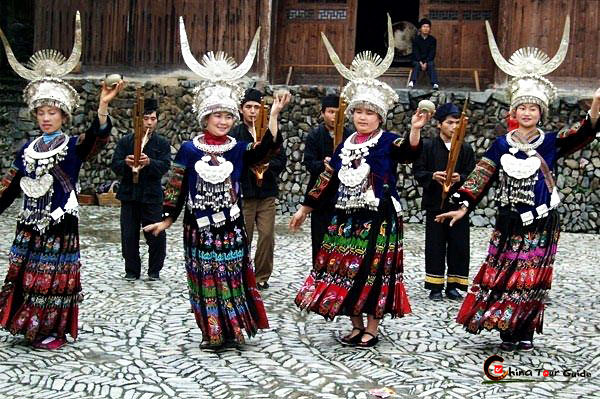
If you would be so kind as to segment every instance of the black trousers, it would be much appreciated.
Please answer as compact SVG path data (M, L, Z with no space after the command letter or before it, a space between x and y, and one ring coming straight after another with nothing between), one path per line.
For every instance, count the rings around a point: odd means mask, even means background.
M315 265L316 257L321 247L324 237L326 233L332 217L334 212L334 208L329 209L321 210L314 210L311 214L311 230L312 252L312 264Z
M162 203L156 203L148 204L135 201L121 201L121 212L120 216L121 230L122 257L125 259L125 268L126 272L134 275L139 278L141 273L141 261L139 251L140 231L142 227L162 220ZM145 239L148 246L149 260L148 274L155 274L159 273L163 266L166 253L166 234L164 230L157 236L144 232Z
M425 270L426 268L425 288L432 290L442 290L446 282L446 289L456 288L466 291L468 287L468 278L470 255L470 230L468 217L464 217L450 228L448 220L444 223L437 223L434 219L442 211L426 211ZM446 263L448 267L445 273Z

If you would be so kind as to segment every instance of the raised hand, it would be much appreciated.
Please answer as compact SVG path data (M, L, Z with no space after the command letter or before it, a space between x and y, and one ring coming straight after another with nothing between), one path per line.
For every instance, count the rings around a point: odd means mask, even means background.
M291 93L286 90L278 90L274 95L274 99L273 104L271 108L271 115L277 115L288 105L291 100Z
M411 127L414 129L418 129L418 130L422 129L431 118L433 116L429 113L418 109L417 110L413 115L411 119Z
M103 81L100 97L100 103L109 104L125 86L125 82L121 79L118 83L111 87L108 87Z

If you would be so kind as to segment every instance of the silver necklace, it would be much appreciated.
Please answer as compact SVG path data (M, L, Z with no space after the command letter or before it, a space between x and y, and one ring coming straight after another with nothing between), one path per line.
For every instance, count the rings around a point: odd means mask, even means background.
M35 172L36 177L42 176L49 172L52 168L63 160L67 153L69 140L68 136L63 133L65 137L64 141L56 148L48 151L42 152L35 150L35 147L38 142L44 138L41 136L31 142L24 151L23 157L25 163L26 171L29 173Z
M521 143L514 140L512 136L517 131L516 129L511 131L506 135L506 139L509 145L514 148L523 152L528 153L533 150L540 146L543 142L545 137L545 133L540 129L538 128L539 137L532 143Z
M379 132L369 139L362 143L358 144L353 142L358 134L357 131L353 134L344 141L343 147L341 151L340 157L342 162L343 167L348 167L352 161L361 159L366 158L369 154L369 149L375 146L382 134L382 130L379 130Z
M227 143L219 145L210 145L203 142L205 134L201 134L198 136L194 137L193 142L194 146L205 153L216 154L222 154L234 148L237 143L236 139L228 136L227 139L229 140Z

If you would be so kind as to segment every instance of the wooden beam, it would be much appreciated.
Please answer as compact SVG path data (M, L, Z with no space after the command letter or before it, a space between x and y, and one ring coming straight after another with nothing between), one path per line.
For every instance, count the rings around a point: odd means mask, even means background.
M260 0L259 26L261 26L261 35L259 49L259 56L257 72L260 80L266 81L269 80L271 60L272 19L273 13L273 0Z

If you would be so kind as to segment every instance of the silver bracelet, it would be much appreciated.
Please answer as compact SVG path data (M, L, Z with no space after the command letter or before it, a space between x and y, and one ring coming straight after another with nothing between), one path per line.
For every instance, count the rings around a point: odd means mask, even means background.
M102 116L107 117L109 115L108 111L105 113L101 113L99 109L98 108L97 112L99 116Z

